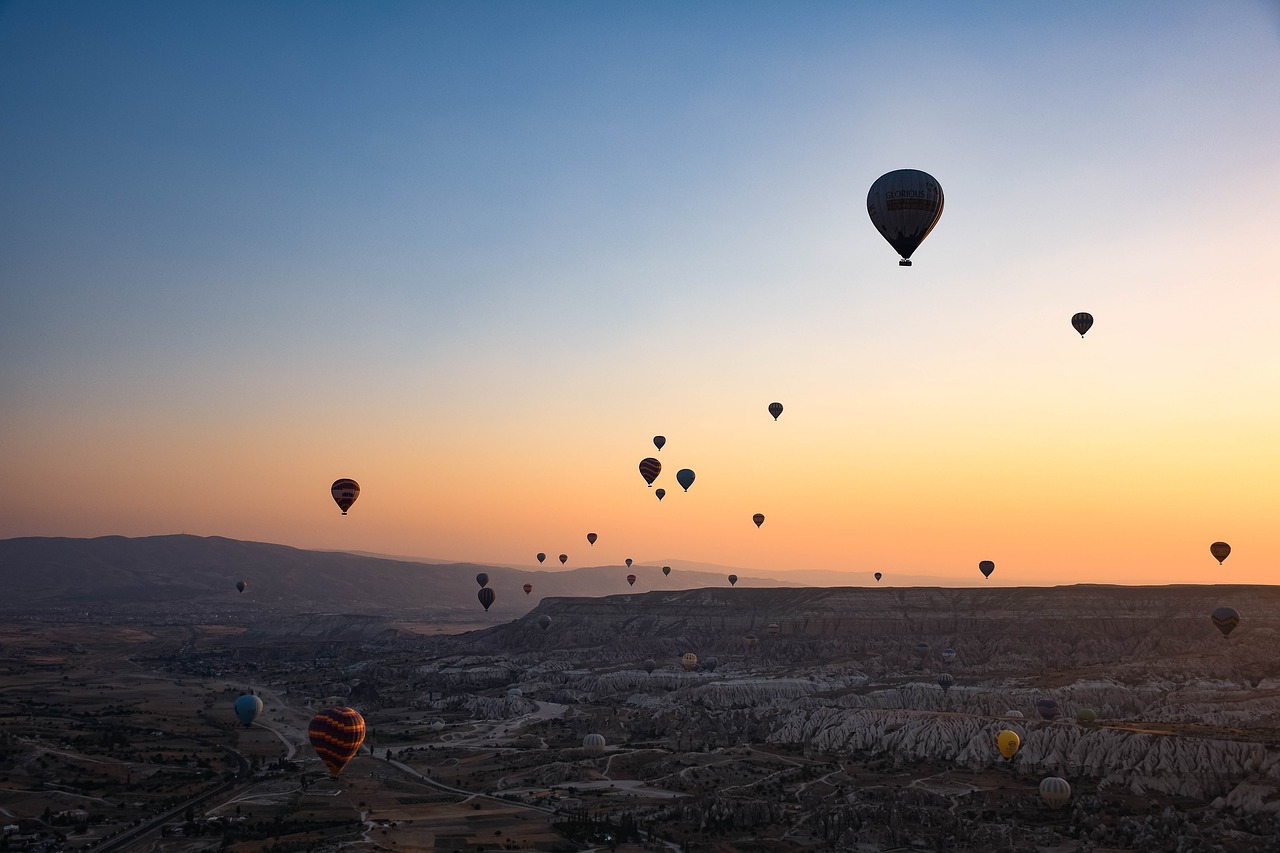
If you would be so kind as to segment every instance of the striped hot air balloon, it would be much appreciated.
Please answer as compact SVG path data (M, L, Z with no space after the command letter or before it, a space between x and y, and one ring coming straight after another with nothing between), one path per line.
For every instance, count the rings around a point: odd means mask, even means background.
M335 481L331 487L331 495L345 516L360 494L360 485L352 479L343 478Z
M696 670L698 663L698 659L697 655L691 652L686 652L681 657L681 664L686 671L692 671Z
M771 636L777 636L780 632L781 629L779 624L775 622L776 623L768 623L766 627L766 632Z
M311 719L308 729L309 740L315 752L328 768L331 776L336 777L357 753L365 737L365 721L358 711L348 707L333 707L321 711Z
M601 735L597 733L592 733L585 736L583 740L583 747L586 752L590 754L600 754L605 751L606 743L605 738Z
M493 589L485 586L478 591L477 597L486 612L496 599L496 595Z
M1062 807L1070 801L1071 789L1067 781L1059 777L1047 777L1040 783L1039 790L1041 796L1047 804L1054 808Z
M661 472L661 464L658 459L651 457L646 457L639 462L639 470L641 475L650 487Z
M1236 609L1224 606L1215 609L1211 614L1211 620L1225 638L1236 628L1240 620L1240 614Z
M1073 327L1080 335L1082 339L1093 324L1094 320L1093 316L1087 312L1080 312L1073 315L1071 319L1071 323Z
M952 687L954 683L954 677L949 673L942 673L937 680L939 686L943 689L944 693Z
M779 402L774 402L768 405L768 411L776 421L782 413L784 409L783 405Z

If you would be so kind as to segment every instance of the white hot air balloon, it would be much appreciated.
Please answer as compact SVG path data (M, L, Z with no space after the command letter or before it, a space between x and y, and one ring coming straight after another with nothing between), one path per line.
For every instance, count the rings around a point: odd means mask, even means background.
M583 749L590 754L600 754L604 752L606 743L602 735L596 733L592 733L585 736L583 740Z
M1071 789L1067 781L1059 777L1047 777L1040 783L1039 792L1044 801L1052 807L1057 808L1064 806L1070 801Z
M875 227L900 255L899 266L911 266L910 257L939 221L944 207L944 195L939 182L926 172L912 169L901 169L884 174L874 182L869 191L867 201L868 213Z

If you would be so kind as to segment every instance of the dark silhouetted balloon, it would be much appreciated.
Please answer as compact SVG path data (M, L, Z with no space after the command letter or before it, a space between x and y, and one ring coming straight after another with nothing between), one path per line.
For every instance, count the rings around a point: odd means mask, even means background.
M590 754L600 754L605 751L606 743L605 738L599 734L593 733L585 736L583 740L583 749Z
M626 578L629 585L634 586L637 578L635 574L629 574Z
M714 672L718 665L718 659L714 656L710 656L702 660L704 668L711 672Z
M988 560L984 560L979 563L979 568L985 578L989 578L995 569L995 565L993 561Z
M735 574L730 574L727 579L731 585L736 585L739 577Z
M1070 801L1071 791L1069 783L1060 777L1048 777L1041 781L1039 788L1040 794L1044 801L1052 807L1057 808L1065 805Z
M696 477L695 472L690 469L680 469L676 475L676 479L679 485L687 492L689 488L693 483Z
M1225 638L1236 628L1240 620L1240 614L1236 609L1224 606L1215 609L1211 614L1211 620Z
M646 659L642 665L646 672L650 675L656 669L657 665L655 659Z
M758 641L758 637L752 633L744 635L743 641L745 646L749 649L754 647Z
M1078 709L1076 716L1077 722L1083 725L1091 725L1097 721L1097 713L1091 709L1086 708Z
M479 590L477 597L482 606L486 612L496 599L496 595L493 589L486 587Z
M956 652L953 648L947 647L942 650L941 655L942 660L947 663L951 663L957 656Z
M540 564L544 562L547 554L540 552L536 556L537 560Z
M523 590L525 593L527 595L531 593L533 586L529 583L525 583L523 586Z
M626 567L630 568L633 564L633 559L629 557L625 559L625 563Z
M1075 330L1079 333L1082 339L1093 324L1094 318L1090 313L1084 312L1080 312L1073 315L1071 319L1071 323Z
M247 587L246 581L240 580L242 581L237 581L236 586L237 590L241 593L243 593Z
M489 576L485 572L481 572L476 575L475 579L478 585L482 588L486 587L489 581Z
M663 566L662 569L664 576L669 576L671 573L671 566Z
M880 572L875 572L874 577L877 582L881 581L882 577L882 573Z
M911 266L910 257L936 225L943 211L944 193L938 181L926 172L912 169L901 169L884 174L873 183L867 197L868 213L874 226L900 255L899 266Z
M1221 565L1231 552L1231 546L1225 542L1218 541L1211 544L1210 548L1211 554Z
M947 693L954 683L954 677L949 673L942 673L938 678L937 682L942 689Z
M780 632L780 625L777 623L769 623L766 627L766 632L771 636L777 636Z
M321 711L312 718L308 727L308 736L313 749L328 768L331 776L336 777L351 759L357 754L365 736L365 721L357 711L348 707L333 707Z
M588 533L586 538L590 545L594 545L598 538L597 533L591 532L593 533Z
M331 487L331 495L345 516L360 494L360 486L356 481L346 478L335 480Z
M246 727L250 727L260 714L263 708L263 704L260 698L251 694L246 694L239 697L234 704L234 711L239 722Z
M666 442L665 436L659 435L653 437L653 442L657 450L661 451Z
M752 520L758 528L762 525L765 519L764 515L760 513L753 514Z
M662 488L658 488L655 493L659 501L660 501L665 497L666 491Z
M1043 719L1051 721L1056 719L1061 714L1056 700L1050 699L1041 699L1036 701L1036 710Z
M645 457L639 464L639 470L646 483L651 486L661 471L661 465L660 461L652 457Z
M543 614L538 617L537 623L544 631L548 629L552 623L551 616Z
M774 402L768 405L768 411L776 421L783 412L784 410L783 404L779 402Z
M567 563L568 555L561 553L558 558L562 565Z

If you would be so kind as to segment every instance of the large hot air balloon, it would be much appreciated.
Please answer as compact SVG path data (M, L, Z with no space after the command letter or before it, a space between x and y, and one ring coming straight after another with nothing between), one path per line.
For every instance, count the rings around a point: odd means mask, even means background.
M333 707L321 711L311 719L308 729L309 740L314 750L328 768L331 776L336 777L350 760L356 755L365 737L365 721L357 711L348 707Z
M1078 709L1076 716L1077 722L1083 725L1091 725L1097 721L1097 713L1091 709L1086 708Z
M639 470L646 483L651 487L654 481L661 472L661 464L658 459L651 457L646 457L639 462Z
M523 586L523 590L527 596L530 594L533 588L531 583L525 583Z
M730 574L727 578L731 586L736 585L739 577L735 574Z
M766 632L771 636L776 636L780 633L781 629L779 624L775 622L776 623L768 623L766 627Z
M1002 730L997 734L996 741L996 746L1001 756L1007 759L1012 759L1020 747L1020 738L1017 733L1009 730Z
M658 488L655 492L656 497L661 502L665 496L666 492L664 488Z
M679 486L680 484L686 493L693 483L696 476L694 471L690 469L680 469L675 476Z
M246 694L239 697L235 702L233 708L238 721L246 727L250 727L263 710L263 704L260 698L251 694Z
M601 735L596 733L592 733L585 736L583 740L583 749L590 754L599 754L604 752L606 744L605 738Z
M568 559L568 554L561 553L558 558L562 565L566 564Z
M538 562L541 564L545 561L546 554L540 551L536 556Z
M683 668L687 671L692 671L696 669L698 664L698 659L696 654L688 652L681 655L681 661Z
M593 532L588 533L586 538L590 545L594 545L598 538L597 534Z
M629 574L626 578L629 585L633 586L637 578L635 574Z
M1212 556L1217 559L1220 565L1229 555L1231 551L1231 546L1225 542L1218 541L1211 544L1210 549Z
M938 685L943 689L944 693L948 691L954 683L954 677L949 673L942 673L937 680Z
M713 673L718 665L718 659L714 656L710 656L702 660L704 668Z
M657 667L656 661L653 659L646 659L642 665L646 672L651 675L652 673Z
M947 663L951 663L956 657L956 652L953 648L947 647L942 650L941 655L942 660Z
M752 519L758 529L762 525L765 519L764 515L760 513L753 514Z
M1070 784L1060 777L1047 777L1040 783L1039 790L1041 796L1048 805L1055 808L1062 807L1069 802L1071 794Z
M979 563L979 568L984 577L989 578L995 569L995 565L993 561L988 560L984 560Z
M1055 720L1060 714L1060 710L1056 701L1052 699L1039 699L1036 703L1036 709L1039 715L1044 719L1050 721Z
M627 568L630 568L633 564L633 560L629 557L625 559L625 564Z
M1094 322L1094 318L1090 313L1084 312L1080 312L1073 315L1071 319L1071 324L1080 335L1083 338Z
M478 585L482 588L486 587L489 581L489 577L486 572L481 572L476 575L475 579Z
M356 481L346 478L335 480L331 487L331 495L341 510L344 516L359 496L360 486Z
M783 405L779 402L774 402L768 405L768 411L776 421L782 413L784 409Z
M239 592L243 593L247 587L246 581L241 580L236 582L236 587Z
M549 628L552 623L550 616L542 613L538 618L537 622L540 628L545 631Z
M1211 620L1225 638L1236 628L1240 620L1240 614L1236 609L1224 606L1215 609L1211 614Z
M662 569L664 576L669 576L671 573L671 566L663 566Z
M657 435L653 437L653 442L657 450L661 451L666 442L666 437L661 435Z
M877 582L880 582L882 578L882 573L880 572L875 572L874 577Z
M493 589L486 587L479 589L477 597L486 612L496 599L496 595Z
M937 224L944 208L944 194L937 180L925 172L912 169L901 169L884 174L873 183L867 197L868 213L874 226L900 255L899 266L911 266L911 255Z

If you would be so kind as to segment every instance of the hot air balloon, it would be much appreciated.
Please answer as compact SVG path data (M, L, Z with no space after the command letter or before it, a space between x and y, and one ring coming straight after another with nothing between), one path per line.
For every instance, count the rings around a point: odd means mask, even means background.
M739 577L735 574L730 574L727 578L731 586L736 585Z
M365 737L365 721L357 711L348 707L331 707L316 714L309 723L308 732L310 742L314 750L328 768L331 776L336 777L350 760L356 755Z
M1004 716L1016 718L1024 718L1024 714L1019 710L1013 709L1008 709L1004 714Z
M776 422L784 409L783 405L779 402L774 402L768 405L768 411Z
M947 647L942 650L941 655L942 660L947 663L951 663L956 658L956 653L953 648Z
M937 680L938 685L943 689L944 693L950 689L954 682L954 677L949 673L942 673Z
M666 442L666 437L661 435L657 435L653 437L653 442L657 450L661 451Z
M642 665L646 672L651 675L652 673L657 667L656 661L653 659L646 659Z
M781 629L779 624L775 622L767 624L766 628L766 632L771 636L775 636L779 634Z
M1060 777L1048 777L1041 781L1039 788L1040 795L1046 803L1052 807L1056 808L1066 805L1070 799L1071 791L1069 783Z
M1043 719L1050 721L1054 720L1061 714L1056 700L1050 699L1039 699L1036 703L1036 710Z
M536 556L538 562L541 564L545 561L546 555L545 553L539 552Z
M553 622L549 616L550 615L542 614L538 618L537 623L542 630L547 630Z
M873 183L867 197L868 213L874 226L900 255L899 266L911 266L910 257L935 226L940 218L944 205L944 194L937 180L925 172L912 169L901 169L884 174Z
M1230 607L1218 607L1211 614L1211 620L1225 638L1236 628L1240 620L1240 615L1238 611Z
M1017 733L1009 730L1002 730L997 734L996 741L996 746L1001 756L1007 759L1012 759L1020 747L1020 738Z
M1219 541L1211 544L1210 549L1212 556L1217 559L1220 565L1229 555L1231 551L1231 546L1227 543Z
M605 751L606 742L604 737L599 734L593 733L585 736L583 740L583 749L590 754L599 754Z
M476 575L475 579L478 585L482 588L486 587L489 581L489 576L485 572L481 572Z
M243 593L247 587L246 581L241 580L236 582L236 589L241 593Z
M486 612L496 599L496 595L493 589L486 587L479 589L477 597Z
M1090 313L1084 312L1080 312L1073 315L1071 319L1071 324L1080 335L1083 338L1094 322L1094 318Z
M696 476L694 471L686 468L678 471L676 475L676 481L680 484L686 493L693 483Z
M1083 725L1091 725L1097 721L1097 713L1091 709L1084 708L1078 710L1076 716L1077 722Z
M714 656L710 656L702 660L704 668L713 673L718 665L718 659Z
M356 481L346 478L335 480L331 487L331 495L341 510L344 516L359 496L360 487Z
M688 651L681 656L681 664L686 671L692 671L697 668L698 660L697 655Z
M880 582L882 578L882 573L880 572L875 572L874 577L877 582Z
M629 585L633 586L637 579L635 574L629 574L626 579Z
M656 497L661 502L665 496L666 492L664 488L658 488L655 492Z
M532 590L532 584L528 583L523 584L523 589L526 595L530 594Z
M562 565L567 563L568 555L561 553L558 558Z
M747 633L743 639L744 645L749 649L755 646L758 641L758 637L752 633Z
M588 533L586 538L590 545L594 545L598 538L597 534L593 532Z
M917 643L915 648L917 652L922 658L929 654L930 648L928 643L922 641Z
M671 566L663 566L662 569L664 576L669 576L671 573Z
M661 465L660 461L652 457L645 457L639 464L639 470L642 476L650 487L661 471Z
M765 519L764 515L760 513L753 514L752 519L758 529L762 525Z
M263 704L260 698L251 694L246 694L240 696L235 702L233 708L238 721L246 727L250 727L263 710Z
M979 568L984 577L989 578L995 569L995 565L993 561L988 560L984 560L979 563Z

